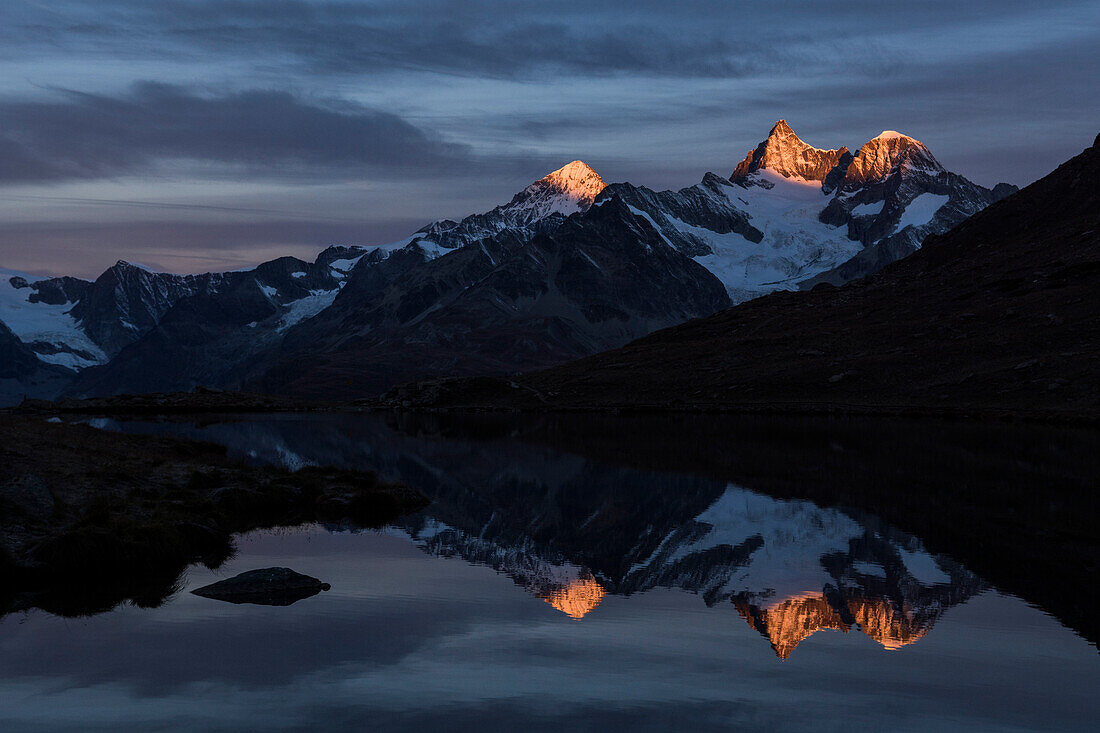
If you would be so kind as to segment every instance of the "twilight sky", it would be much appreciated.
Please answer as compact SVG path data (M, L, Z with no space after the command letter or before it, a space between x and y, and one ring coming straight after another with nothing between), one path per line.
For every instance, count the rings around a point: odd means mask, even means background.
M377 244L398 239L432 220L486 210L554 168L581 157L605 177L658 188L691 186L709 169L725 175L783 117L809 144L853 149L884 129L899 129L924 141L947 167L989 187L1000 180L1026 185L1090 144L1100 128L1100 4L1093 0L914 0L905 3L879 0L640 0L531 2L502 0L5 0L0 5L0 267L90 277L121 258L179 272L234 269L287 253L310 259L328 243Z

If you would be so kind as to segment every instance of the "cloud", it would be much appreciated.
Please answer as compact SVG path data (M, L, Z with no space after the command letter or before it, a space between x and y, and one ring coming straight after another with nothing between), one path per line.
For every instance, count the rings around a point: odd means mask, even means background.
M594 77L622 74L680 77L734 78L857 57L869 67L878 64L864 32L868 24L865 2L832 3L826 13L815 3L799 4L797 18L776 23L776 10L714 0L670 7L652 2L610 2L594 8L590 2L558 2L550 9L533 3L413 0L403 3L359 3L300 0L215 2L170 0L153 4L132 0L70 1L46 10L20 2L23 10L0 11L0 35L10 56L25 44L45 51L195 60L204 56L294 67L299 74L357 74L408 70L477 77L531 79L560 74ZM906 23L919 27L927 14L917 12Z
M186 161L244 170L252 174L276 177L310 176L322 171L329 175L356 177L400 169L403 176L429 175L475 163L467 147L449 143L393 114L338 100L308 100L283 91L250 90L205 97L176 86L143 81L119 96L61 91L54 100L0 99L0 181L9 183L99 178L149 172L167 162Z

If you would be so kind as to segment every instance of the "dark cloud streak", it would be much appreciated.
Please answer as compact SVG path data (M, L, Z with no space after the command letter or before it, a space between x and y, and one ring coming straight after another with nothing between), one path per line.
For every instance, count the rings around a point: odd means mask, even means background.
M723 1L702 3L690 14L647 3L609 3L594 13L591 3L557 3L552 12L530 3L486 2L455 3L418 0L393 5L299 0L251 2L142 2L104 0L94 5L72 2L43 19L14 17L2 33L9 54L25 42L70 53L90 52L178 59L206 55L288 65L305 74L354 74L408 70L505 79L532 79L560 73L590 77L618 74L641 74L665 77L737 78L766 71L781 71L858 54L865 64L872 65L877 55L862 42L843 48L836 43L844 36L858 38L859 30L809 7L799 9L804 16L830 19L824 32L801 23L786 25L767 22L768 13Z
M281 91L245 91L205 97L171 85L144 82L134 86L126 95L114 96L64 91L54 100L0 99L0 182L34 182L100 178L148 172L166 161L200 161L210 165L241 166L248 174L281 177L311 175L322 169L327 177L357 177L399 169L405 175L431 175L472 165L475 161L466 147L448 143L390 113L336 101L309 101Z

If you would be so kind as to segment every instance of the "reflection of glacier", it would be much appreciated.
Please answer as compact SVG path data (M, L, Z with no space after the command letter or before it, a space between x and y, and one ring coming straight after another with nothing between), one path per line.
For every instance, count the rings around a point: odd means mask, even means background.
M849 630L855 626L888 649L896 649L922 638L947 608L962 602L983 589L980 579L948 559L929 555L917 540L867 518L861 524L845 513L803 501L780 501L732 486L694 521L670 533L654 554L631 569L620 585L621 593L657 587L678 587L700 594L709 606L730 601L751 626L768 638L779 657L786 658L803 639L822 629Z
M893 529L872 516L820 507L808 501L784 501L697 475L643 472L498 434L470 438L437 432L423 435L370 416L332 415L304 419L289 415L206 424L127 424L124 429L159 432L169 430L227 445L238 456L296 466L311 463L372 470L385 477L402 480L427 494L433 501L425 515L407 518L401 525L430 554L459 557L493 567L568 615L579 618L596 608L606 593L627 595L657 588L675 588L698 594L708 606L728 606L768 639L779 656L787 657L801 641L820 630L861 631L891 650L921 639L948 607L964 602L985 588L978 578L950 560L927 553L917 539Z
M597 575L529 542L504 546L428 519L415 520L407 529L424 550L438 556L457 556L502 571L533 594L573 617L580 618L594 609L606 593L629 594L660 587L681 589L700 595L708 605L730 604L752 627L769 639L777 655L786 659L800 642L820 630L861 631L891 651L921 639L946 609L984 590L981 581L952 561L926 553L918 540L869 519L859 522L837 509L824 509L806 501L781 501L730 485L712 505L694 519L668 533L658 547L619 578Z

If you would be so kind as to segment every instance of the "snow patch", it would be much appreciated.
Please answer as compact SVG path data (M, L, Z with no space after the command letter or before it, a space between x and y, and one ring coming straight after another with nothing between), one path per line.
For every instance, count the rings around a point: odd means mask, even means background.
M481 250L490 261L493 266L497 264L495 259L489 252L485 245L483 239L480 243Z
M341 275L345 275L350 272L363 256L364 255L359 255L359 256L352 258L337 259L330 262L329 267Z
M851 209L851 214L855 216L874 216L881 213L885 205L885 201L869 204L861 204L857 205Z
M299 323L316 315L326 308L331 305L340 289L333 290L313 290L310 295L287 304L287 310L282 316L276 329L277 332L282 332Z
M859 574L885 578L886 574L885 570L881 564L869 562L861 561L853 563L853 570Z
M152 267L141 263L129 261L119 261L119 264L126 264L151 274L159 274L159 271Z
M919 227L930 223L939 209L950 200L950 196L927 193L922 193L914 199L906 208L897 225L898 232L908 226Z
M586 252L582 249L578 247L577 251L589 261L598 271L603 272L603 268Z
M920 582L927 585L943 584L951 582L951 578L940 569L934 558L925 552L915 552L903 549L899 551L908 572Z

